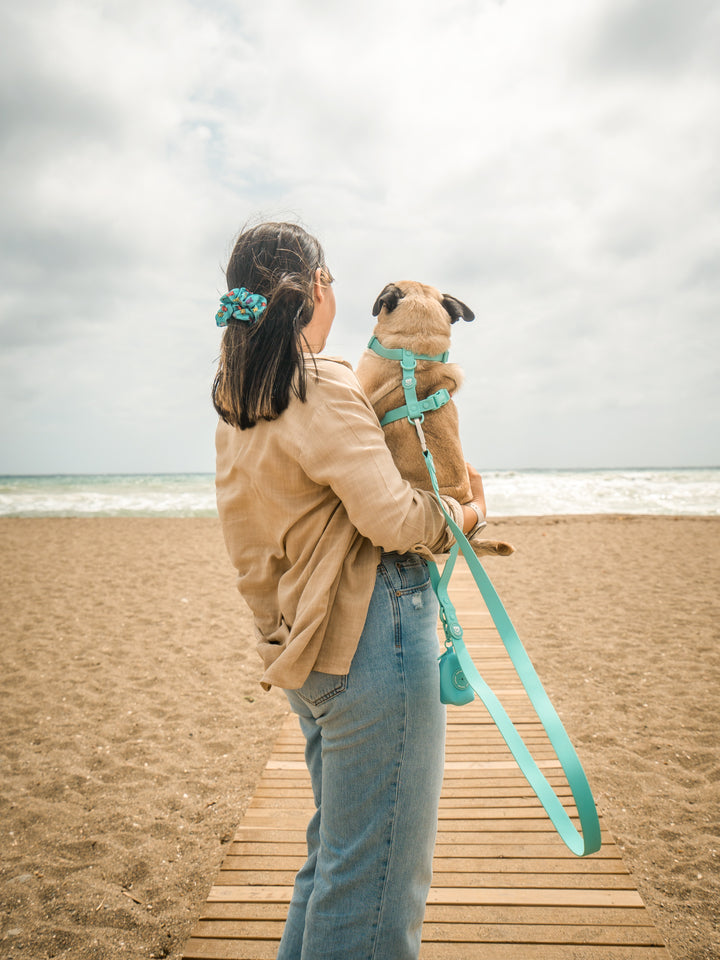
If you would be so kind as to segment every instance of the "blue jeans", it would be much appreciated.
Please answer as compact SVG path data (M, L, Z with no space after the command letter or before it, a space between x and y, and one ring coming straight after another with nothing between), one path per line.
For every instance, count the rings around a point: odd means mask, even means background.
M297 875L277 960L417 960L426 901L430 885L438 806L444 766L445 710L439 699L437 605L425 563L418 555L383 554L367 618L348 676L312 672L302 689L285 692L306 737L305 757L311 777L316 809L307 829L308 859Z

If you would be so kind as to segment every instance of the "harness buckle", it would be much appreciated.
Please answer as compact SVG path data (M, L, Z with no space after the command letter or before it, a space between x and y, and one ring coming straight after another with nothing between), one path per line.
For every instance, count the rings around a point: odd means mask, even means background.
M443 387L430 396L425 402L432 405L431 409L439 409L450 401L451 397L449 391Z

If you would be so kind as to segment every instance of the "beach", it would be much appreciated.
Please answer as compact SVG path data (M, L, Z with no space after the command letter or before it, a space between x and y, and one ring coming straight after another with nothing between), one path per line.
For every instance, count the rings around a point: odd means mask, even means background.
M0 518L2 672L0 830L0 956L3 960L179 958L288 709L282 691L262 692L249 612L238 596L217 519L102 518ZM674 960L711 960L720 956L720 645L720 517L595 515L491 519L486 535L513 543L514 555L484 562L581 757L602 815Z

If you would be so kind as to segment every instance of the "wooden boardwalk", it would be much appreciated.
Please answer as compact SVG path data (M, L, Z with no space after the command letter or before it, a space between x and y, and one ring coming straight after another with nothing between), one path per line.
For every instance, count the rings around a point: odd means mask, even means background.
M432 885L426 914L420 960L671 960L620 857L619 851L604 828L602 850L582 860L570 853L558 837L482 705L448 709L447 753ZM306 824L314 808L303 756L303 739L293 715L284 724L266 768L183 955L183 960L274 960L296 872L304 861ZM464 564L454 573L452 596L465 631L465 641L481 673L502 701L549 780L563 798L569 812L575 812L571 794L542 727L528 701Z

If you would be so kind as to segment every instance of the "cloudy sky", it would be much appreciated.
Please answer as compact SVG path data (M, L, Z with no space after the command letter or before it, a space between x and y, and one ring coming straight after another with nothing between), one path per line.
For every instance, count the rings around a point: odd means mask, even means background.
M720 227L720 5L711 0L376 0L355 4L316 0L37 0L5 6L0 18L0 148L2 155L0 318L0 473L213 471L214 415L208 397L221 335L213 319L233 238L244 222L262 217L299 220L320 238L335 276L338 314L327 351L357 361L372 329L371 305L386 281L422 279L469 303L478 319L454 327L454 356L467 371L459 401L465 455L480 468L720 465L719 371Z

